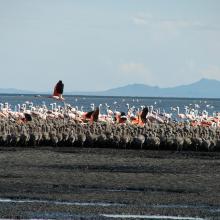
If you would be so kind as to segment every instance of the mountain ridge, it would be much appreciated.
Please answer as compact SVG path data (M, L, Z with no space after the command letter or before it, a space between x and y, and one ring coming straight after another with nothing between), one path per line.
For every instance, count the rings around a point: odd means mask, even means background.
M151 97L170 97L193 98L220 98L220 81L212 79L209 79L203 78L198 81L185 85L181 85L173 87L161 88L157 86L151 86L143 84L133 83L135 84L128 84L128 85L115 88L99 92L72 92L67 94L89 95L112 96L128 96Z
M110 89L102 91L94 92L85 91L85 92L74 91L70 92L64 92L64 95L84 95L107 96L129 96L152 97L165 97L200 98L220 98L220 81L213 79L202 78L198 81L185 85L181 85L173 87L162 88L158 86L151 86L139 83L130 84L123 86ZM22 90L11 88L6 89L0 89L0 93L3 94L50 94L50 92L35 92L26 90Z

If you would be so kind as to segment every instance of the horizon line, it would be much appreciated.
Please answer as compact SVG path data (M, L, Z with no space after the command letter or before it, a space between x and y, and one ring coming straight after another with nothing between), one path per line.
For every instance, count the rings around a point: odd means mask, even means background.
M73 91L67 91L64 93L92 93L107 92L109 90L122 88L127 86L138 85L146 86L155 88L164 89L169 89L184 86L188 86L193 84L204 80L211 81L215 81L220 82L220 80L215 79L205 78L204 77L196 81L186 84L174 85L176 86L161 87L157 85L150 85L142 83L131 83L124 85L119 86L117 87L111 88L95 91L87 91L83 90ZM38 91L26 89L22 89L18 88L6 87L8 88L0 88L0 90L18 90L26 93L24 94L34 94L32 93L48 94L52 93L52 89L51 92L47 91ZM30 92L28 93L25 92Z

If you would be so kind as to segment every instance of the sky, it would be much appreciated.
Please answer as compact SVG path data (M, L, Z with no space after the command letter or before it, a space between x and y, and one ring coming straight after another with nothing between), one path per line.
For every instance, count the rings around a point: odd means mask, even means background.
M52 90L58 80L62 80L65 86L63 91L100 91L136 83L162 87L170 87L192 83L204 78L220 80L220 0L214 0L0 0L0 88L15 88L43 92Z

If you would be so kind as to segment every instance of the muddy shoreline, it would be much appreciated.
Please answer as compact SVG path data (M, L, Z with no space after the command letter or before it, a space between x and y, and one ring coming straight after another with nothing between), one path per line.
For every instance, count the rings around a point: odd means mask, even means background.
M0 217L5 218L55 218L60 219L64 218L83 219L108 219L101 214L159 215L197 217L215 219L220 219L220 152L161 151L95 148L49 147L25 148L21 147L0 147Z

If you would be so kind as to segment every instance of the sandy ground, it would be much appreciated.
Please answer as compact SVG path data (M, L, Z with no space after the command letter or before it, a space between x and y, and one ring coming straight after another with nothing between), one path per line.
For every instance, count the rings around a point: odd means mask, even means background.
M0 218L53 218L62 219L66 218L81 219L105 219L102 214L160 215L198 217L212 219L220 219L220 152L186 152L125 150L96 148L50 148L46 147L36 148L13 148L1 147L0 152Z

